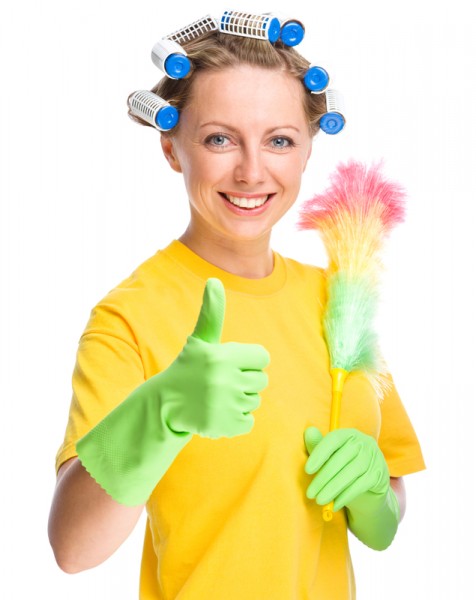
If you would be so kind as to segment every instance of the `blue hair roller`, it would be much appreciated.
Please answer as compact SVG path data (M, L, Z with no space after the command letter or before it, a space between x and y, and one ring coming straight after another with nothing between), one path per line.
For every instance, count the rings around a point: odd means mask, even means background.
M301 43L304 37L305 31L304 26L300 21L290 19L281 24L280 38L283 43L288 46L296 46Z
M311 66L308 70L304 78L304 83L307 88L312 92L317 93L321 92L325 90L329 83L329 76L327 72L324 68L317 66Z
M328 112L320 119L319 123L320 127L325 133L329 134L334 135L340 132L343 128L345 124L345 120L341 114L334 112Z

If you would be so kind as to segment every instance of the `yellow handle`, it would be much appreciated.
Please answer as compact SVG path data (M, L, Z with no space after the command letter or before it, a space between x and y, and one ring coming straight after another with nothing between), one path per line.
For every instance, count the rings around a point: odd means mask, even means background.
M329 432L337 429L339 425L341 405L342 393L345 381L348 375L348 371L340 368L331 368L332 384L332 394L331 411ZM333 501L324 506L322 510L322 514L324 521L331 521L333 517Z

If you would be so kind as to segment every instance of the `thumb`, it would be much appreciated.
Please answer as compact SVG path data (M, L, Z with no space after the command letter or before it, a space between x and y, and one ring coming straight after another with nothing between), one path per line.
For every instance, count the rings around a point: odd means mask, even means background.
M306 448L310 455L314 449L319 443L323 437L320 431L315 427L308 427L305 431L304 437Z
M202 304L200 312L192 337L211 343L220 343L225 313L225 291L222 282L216 278L210 278L207 281L204 291Z

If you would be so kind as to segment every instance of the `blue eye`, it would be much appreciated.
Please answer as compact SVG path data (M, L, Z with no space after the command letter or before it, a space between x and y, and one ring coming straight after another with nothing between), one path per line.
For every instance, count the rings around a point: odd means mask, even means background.
M280 137L273 138L272 143L273 147L277 149L283 149L288 148L294 146L294 144L292 140L286 137L284 137L280 136Z
M221 134L215 134L206 138L206 144L211 145L217 147L225 147L227 144L228 139L225 135Z

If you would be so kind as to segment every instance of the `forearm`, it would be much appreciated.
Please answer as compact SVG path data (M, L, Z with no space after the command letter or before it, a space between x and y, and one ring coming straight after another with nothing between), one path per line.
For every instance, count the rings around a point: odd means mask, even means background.
M403 517L405 510L405 490L402 478L390 478L390 488L384 501L374 508L371 504L365 505L363 502L360 507L358 501L353 503L352 508L347 508L348 523L350 529L358 539L371 548L377 550L383 550L389 546L393 540L397 530L399 523Z
M48 524L49 539L57 562L61 569L68 573L76 573L96 566L112 555L131 533L141 514L143 506L128 507L115 502L90 476L76 457L63 465L59 472Z
M390 484L397 498L399 506L400 522L401 522L404 516L406 509L406 492L403 477L390 477Z

